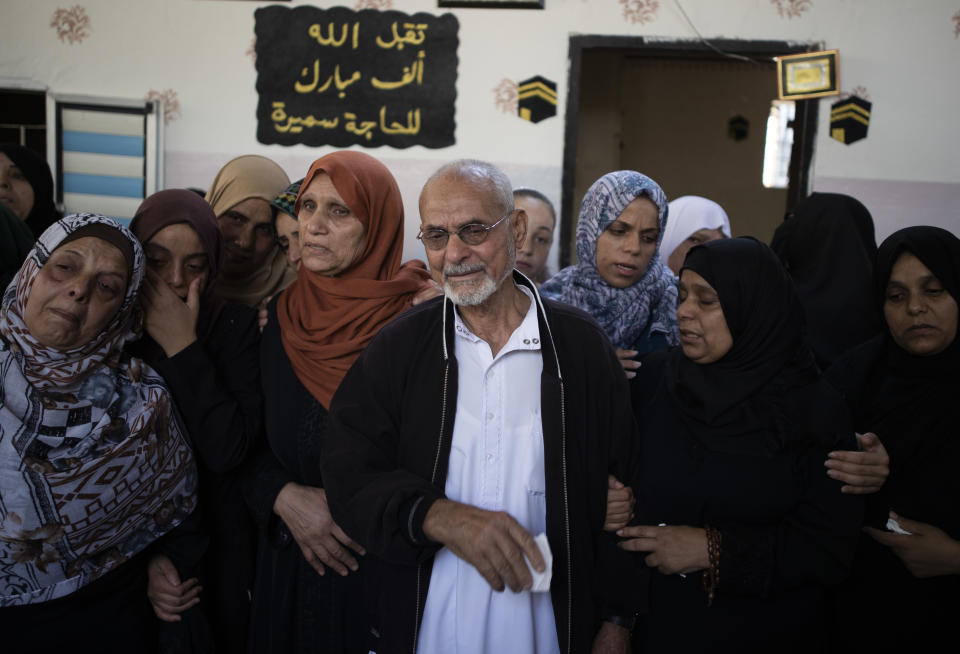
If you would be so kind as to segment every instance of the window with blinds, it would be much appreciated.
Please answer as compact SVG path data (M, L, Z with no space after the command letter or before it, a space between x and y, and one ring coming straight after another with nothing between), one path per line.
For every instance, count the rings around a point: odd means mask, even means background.
M162 104L153 101L115 102L53 98L54 110L55 175L58 201L63 207L65 213L92 212L100 213L128 223L143 199L162 187L161 145L162 139Z

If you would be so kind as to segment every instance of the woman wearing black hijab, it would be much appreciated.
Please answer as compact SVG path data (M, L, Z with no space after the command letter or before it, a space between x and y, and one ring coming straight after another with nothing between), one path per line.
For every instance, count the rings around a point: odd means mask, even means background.
M618 530L624 549L645 552L644 562L649 568L649 610L640 616L635 632L636 646L644 651L814 651L823 644L824 586L839 582L846 574L860 524L861 504L857 496L840 494L840 483L823 474L823 456L833 448L852 448L854 432L842 400L819 376L803 329L803 311L789 278L771 249L752 238L713 241L690 250L681 273L677 314L681 348L647 356L632 386L634 407L641 429L642 465L634 480L638 525Z
M879 333L880 325L872 305L873 263L877 250L872 217L864 205L846 194L815 193L800 202L775 231L771 245L792 279L805 313L810 344L819 365L823 370L842 354Z
M23 146L12 144L0 144L0 201L4 201L30 228L37 239L48 227L62 217L53 200L53 179L49 167L45 161L33 151ZM25 182L29 185L32 195L28 192L24 198L15 191Z
M240 480L242 466L262 440L262 399L260 391L259 335L253 308L223 301L212 290L221 264L222 238L213 209L200 197L187 189L169 189L153 194L140 205L129 228L142 243L148 267L142 296L145 336L128 348L149 363L164 377L190 434L198 458L200 499L204 512L204 529L209 541L201 563L202 593L194 578L181 578L168 557L154 557L149 565L150 595L157 616L170 622L199 599L212 628L219 652L245 652L255 553L255 529L242 498Z
M883 335L854 350L831 368L827 376L844 393L853 410L858 431L873 431L884 443L890 456L890 476L880 492L867 500L869 526L860 539L851 580L842 587L838 597L837 618L841 646L878 650L923 651L955 638L955 621L960 603L960 477L956 473L960 457L960 345L957 338L958 302L960 295L960 240L948 231L935 227L915 226L898 231L885 240L878 250L873 298L882 313L886 329Z

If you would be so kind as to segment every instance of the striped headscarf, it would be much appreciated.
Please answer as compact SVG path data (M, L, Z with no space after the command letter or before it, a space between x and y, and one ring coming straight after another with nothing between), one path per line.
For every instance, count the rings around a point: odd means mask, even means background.
M137 333L137 294L144 271L143 252L132 233L112 220L96 214L69 215L46 229L0 301L0 556L0 606L39 603L68 595L125 562L181 522L195 507L196 472L189 445L162 379L149 367L125 354L122 346ZM31 288L54 250L83 228L115 230L109 237L131 253L129 281L119 310L101 332L87 344L71 350L58 350L42 344L31 334L23 317Z
M602 278L596 266L597 239L620 215L631 202L641 196L649 198L658 209L658 247L666 226L668 207L666 196L657 183L643 174L633 171L617 171L606 174L595 182L586 193L581 207L576 234L577 264L563 269L540 288L541 295L573 305L591 314L604 330L615 347L627 349L634 345L649 325L650 333L663 333L669 345L678 345L676 317L677 279L661 260L659 250L654 253L642 278L630 287L622 289L613 287Z

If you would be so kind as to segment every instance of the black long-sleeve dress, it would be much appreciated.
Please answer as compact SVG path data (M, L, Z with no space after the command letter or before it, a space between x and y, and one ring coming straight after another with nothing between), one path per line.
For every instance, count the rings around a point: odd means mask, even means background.
M784 269L771 249L751 238L720 239L691 249L684 262L677 315L683 348L647 356L632 383L632 403L640 428L641 468L634 482L639 524L708 527L718 530L719 555L711 561L713 600L709 607L702 572L680 575L650 574L649 609L639 617L634 642L640 651L817 652L824 644L827 586L839 583L848 573L862 516L862 502L858 496L841 494L841 484L827 476L824 464L830 451L856 447L852 422L840 395L821 377L803 327L803 308ZM721 349L725 329L731 343Z
M903 311L915 323L934 325L933 333L947 335L952 330L952 340L937 351L909 351L892 336L891 330L851 351L828 369L826 376L841 391L851 407L858 431L876 433L890 456L890 474L880 492L867 497L867 523L882 531L891 510L901 517L936 527L955 541L960 541L960 477L956 472L960 457L960 340L957 336L957 302L960 297L960 238L936 226L912 226L893 233L878 248L873 302L894 318ZM915 577L895 552L865 533L860 536L851 578L837 592L835 651L930 651L956 647L956 618L960 611L960 574L945 574L924 578ZM932 276L923 273L923 291L914 296L912 289L897 285L909 299L903 306L888 297L888 284L893 281L894 269L903 253L913 254Z
M269 319L262 336L260 364L264 398L264 412L267 440L245 472L244 494L258 528L256 574L254 586L249 647L250 654L344 653L367 652L369 620L363 603L364 560L357 555L360 569L343 578L329 568L322 577L307 562L288 528L273 511L274 502L284 486L291 482L323 489L320 468L320 446L322 433L328 428L328 412L306 389L295 374L283 345L274 300L268 307Z
M840 484L826 476L824 463L830 450L855 448L850 420L838 395L819 380L792 393L793 416L807 415L790 430L802 438L784 441L775 428L704 437L704 431L691 427L662 381L665 353L656 353L643 360L642 372L631 386L641 434L641 468L635 484L638 524L712 526L721 532L720 582L712 605L708 607L700 572L683 576L654 573L650 576L649 611L639 617L634 637L637 651L735 651L817 652L824 642L825 587L840 582L848 571L861 513L860 500L840 493Z
M879 493L867 497L867 523L883 531L890 510L903 517L935 526L955 540L960 540L960 478L956 471L960 456L960 383L954 365L942 365L938 371L934 362L908 356L882 336L857 348L835 364L827 373L830 380L843 392L853 410L858 431L876 433L890 456L890 475ZM838 590L836 608L837 651L851 651L849 647L888 651L939 646L946 639L955 639L954 621L960 610L960 575L944 575L923 579L914 577L894 551L863 533L859 540L851 578ZM862 630L862 624L886 624L884 629ZM917 359L912 367L897 364L909 358ZM953 357L956 361L960 347L953 346Z
M263 440L259 364L259 335L256 312L252 308L236 304L224 304L207 335L168 359L149 337L131 348L145 357L165 379L187 428L198 459L203 527L210 541L201 562L201 604L213 630L219 652L241 652L245 650L254 560L255 528L242 497L240 485L240 467Z

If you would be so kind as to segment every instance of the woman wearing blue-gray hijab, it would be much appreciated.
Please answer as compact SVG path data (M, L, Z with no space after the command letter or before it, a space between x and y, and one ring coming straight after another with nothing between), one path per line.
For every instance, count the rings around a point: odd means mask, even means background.
M579 262L562 270L539 289L543 296L577 306L595 318L617 349L629 378L638 364L631 358L677 344L676 307L676 278L660 259L659 246L666 224L668 203L665 194L655 181L636 171L616 171L604 175L591 186L584 198L578 219L576 249Z

